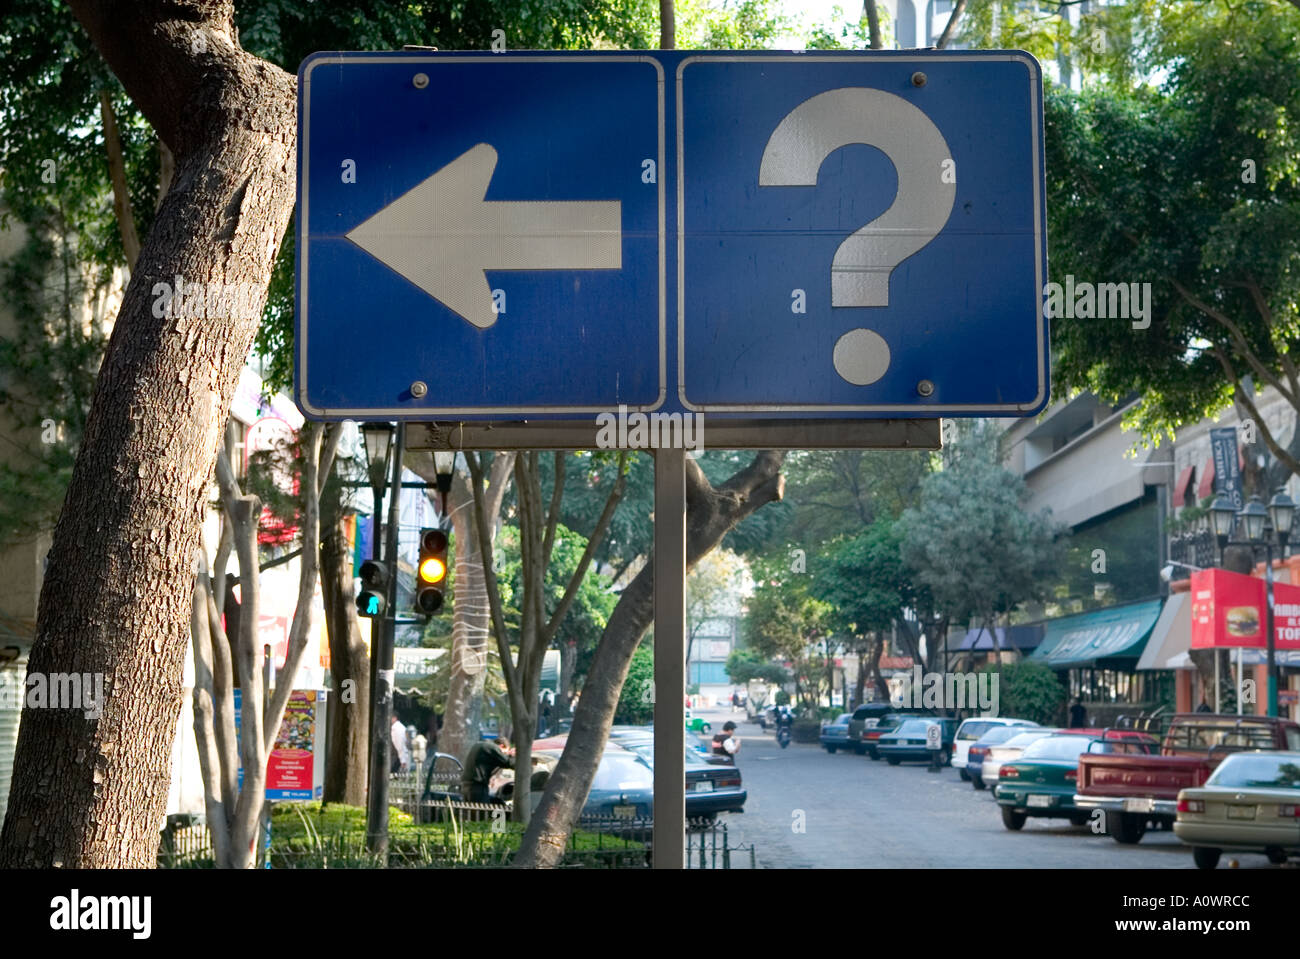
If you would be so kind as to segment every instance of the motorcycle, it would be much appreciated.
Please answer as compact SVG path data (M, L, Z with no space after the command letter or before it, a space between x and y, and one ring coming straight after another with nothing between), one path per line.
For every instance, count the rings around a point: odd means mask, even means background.
M777 741L781 748L785 749L789 745L791 737L790 724L783 723L778 726L776 734Z

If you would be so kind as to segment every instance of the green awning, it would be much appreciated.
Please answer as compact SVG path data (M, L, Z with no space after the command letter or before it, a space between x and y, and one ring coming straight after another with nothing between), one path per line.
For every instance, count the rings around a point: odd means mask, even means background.
M1029 658L1046 664L1055 669L1082 667L1115 668L1134 668L1142 652L1162 609L1163 601L1159 599L1077 614L1046 622L1046 635L1043 642Z

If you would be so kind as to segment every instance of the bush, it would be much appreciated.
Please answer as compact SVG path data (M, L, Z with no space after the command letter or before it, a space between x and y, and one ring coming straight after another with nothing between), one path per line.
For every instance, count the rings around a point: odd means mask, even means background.
M997 688L998 715L1026 719L1050 726L1058 721L1065 706L1067 691L1050 668L1036 661L1022 661L1002 666ZM988 664L980 672L997 674L996 664Z
M801 718L794 721L791 726L791 736L793 741L803 743L814 743L819 742L821 724L819 719L811 718Z

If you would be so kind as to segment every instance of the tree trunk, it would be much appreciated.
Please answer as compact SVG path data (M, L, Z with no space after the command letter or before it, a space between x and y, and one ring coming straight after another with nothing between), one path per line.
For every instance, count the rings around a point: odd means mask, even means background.
M364 807L367 786L368 722L370 711L368 656L355 609L355 592L343 515L337 515L323 530L321 553L321 586L330 655L330 669L333 687L329 710L329 729L330 749L326 762L323 801Z
M0 839L0 867L153 867L171 774L171 751L182 697L180 681L191 628L195 555L208 478L233 392L255 333L275 257L295 200L295 78L239 49L234 37L233 4L141 0L132 4L71 0L72 8L123 85L176 157L176 176L140 253L101 367L84 435L48 558L29 672L103 675L105 700L97 720L68 709L24 710L4 831ZM245 284L256 293L252 309L155 316L156 286L179 276L188 284Z
M864 0L864 12L868 21L870 49L883 49L883 44L877 5L877 0Z
M888 685L884 678L880 668L880 661L885 650L885 639L883 630L877 630L877 639L872 651L871 666L872 677L877 692L883 702L889 702L891 697Z
M956 32L956 28L967 5L967 0L956 0L955 4L945 27L935 45L935 49L944 49L951 41Z
M653 620L653 562L648 562L622 593L595 652L566 746L524 835L513 865L520 868L553 867L560 861L573 826L587 798L634 652ZM780 471L785 453L766 451L758 454L750 465L716 489L710 486L696 462L687 458L687 566L688 570L719 543L726 533L761 505L782 498L785 483Z

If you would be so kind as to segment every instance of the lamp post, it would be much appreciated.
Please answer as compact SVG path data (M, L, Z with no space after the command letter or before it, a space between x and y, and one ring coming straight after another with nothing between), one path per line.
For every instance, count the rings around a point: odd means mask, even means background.
M456 455L456 451L435 451L433 455L436 478L436 487L440 495L440 513L445 525L447 514L447 496L451 488Z
M375 514L376 552L378 548L379 498L382 494L384 469L377 464L382 463L390 472L389 516L383 554L388 570L384 613L377 630L372 619L371 668L372 684L369 776L367 802L367 847L382 861L386 861L388 846L388 823L387 806L389 771L390 725L394 671L394 647L396 620L396 598L398 531L405 431L405 423L398 422L394 436L390 424L369 424L362 429L367 445L368 467L373 489L377 494ZM380 432L386 433L390 440L384 444ZM386 448L386 456L378 455Z
M392 423L382 422L370 422L361 425L360 430L363 438L368 478L372 492L371 545L371 558L377 561L381 558L382 507L387 481L388 464L391 453L394 428ZM369 676L369 686L371 713L368 719L370 749L374 749L375 737L373 705L375 701L376 660L373 654L378 631L372 618L371 623L371 650Z
M1258 496L1253 496L1248 504L1236 515L1241 521L1247 544L1254 550L1262 545L1266 553L1266 660L1267 682L1267 715L1274 717L1278 716L1278 689L1276 669L1276 643L1274 609L1273 536L1277 538L1280 558L1285 558L1296 506L1284 490L1278 490L1266 507ZM1211 508L1221 549L1227 545L1227 537L1220 522L1232 505L1225 499L1220 497Z

